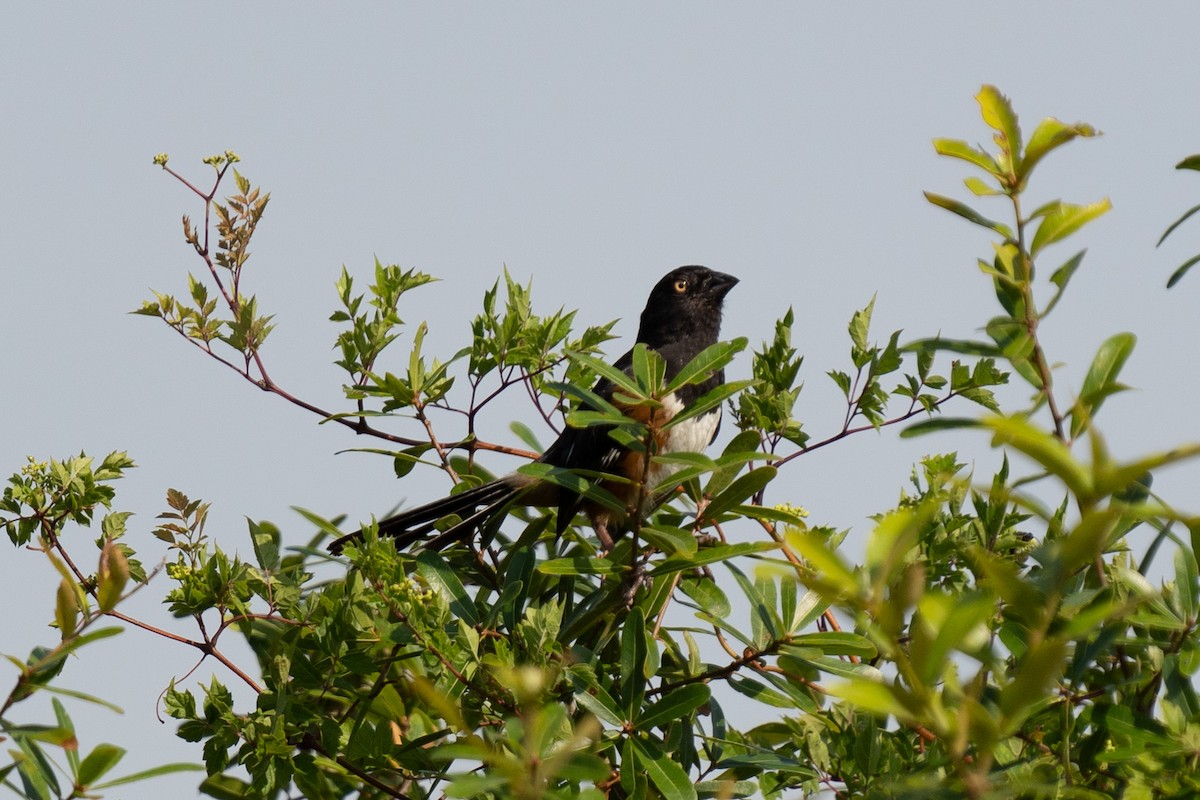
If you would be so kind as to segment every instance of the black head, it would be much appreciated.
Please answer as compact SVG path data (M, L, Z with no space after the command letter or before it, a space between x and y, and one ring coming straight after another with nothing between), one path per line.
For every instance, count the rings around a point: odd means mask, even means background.
M653 288L641 317L638 339L654 348L684 338L695 338L707 344L715 343L719 334L723 301L728 292L738 283L738 279L730 275L714 271L702 266L683 266L669 272Z

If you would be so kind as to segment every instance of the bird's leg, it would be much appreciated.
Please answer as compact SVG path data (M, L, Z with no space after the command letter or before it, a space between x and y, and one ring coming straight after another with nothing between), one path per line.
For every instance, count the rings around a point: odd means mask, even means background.
M614 540L608 531L607 521L602 519L597 519L594 526L594 530L601 546L601 555L606 556L612 551L615 545Z

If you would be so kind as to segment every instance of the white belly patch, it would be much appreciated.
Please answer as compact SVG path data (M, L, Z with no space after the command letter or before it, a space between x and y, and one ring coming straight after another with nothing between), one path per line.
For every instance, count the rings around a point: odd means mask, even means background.
M699 453L704 451L713 439L721 418L721 410L719 406L711 410L668 429L668 437L659 454L666 454L685 452ZM646 482L647 487L654 487L681 469L683 465L652 463ZM664 410L673 417L684 408L673 393L663 400Z

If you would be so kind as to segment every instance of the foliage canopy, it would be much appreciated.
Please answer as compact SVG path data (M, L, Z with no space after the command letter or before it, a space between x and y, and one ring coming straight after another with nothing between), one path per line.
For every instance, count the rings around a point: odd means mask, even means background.
M827 372L846 401L841 428L813 435L796 416L803 359L791 340L792 310L776 322L773 338L749 354L751 378L714 390L702 402L727 406L737 430L712 454L669 456L680 468L672 501L631 521L631 531L606 555L577 521L559 538L546 511L515 511L485 545L403 553L371 534L335 563L320 546L344 523L299 510L312 531L301 547L269 522L249 523L253 562L230 556L205 535L208 504L172 489L153 535L167 546L165 602L174 616L195 620L195 638L173 636L119 610L126 596L158 575L138 562L111 484L134 464L124 453L31 462L10 478L0 503L0 520L14 545L41 552L62 576L53 613L58 641L13 661L21 675L0 706L0 728L13 745L0 779L21 797L80 797L187 765L105 780L125 751L103 743L82 756L65 705L54 699L55 720L42 726L11 721L20 702L43 690L102 705L105 700L58 686L65 659L126 626L173 638L221 664L258 699L240 708L222 679L203 686L170 683L162 703L184 739L201 745L204 793L217 798L336 797L781 797L787 791L875 797L1176 797L1200 791L1200 704L1196 695L1199 525L1150 489L1152 471L1200 454L1195 443L1121 462L1111 456L1096 421L1136 344L1134 334L1120 331L1101 343L1081 385L1060 392L1040 330L1085 260L1082 251L1037 268L1111 204L1053 201L1026 212L1021 200L1037 166L1059 147L1098 134L1091 126L1043 119L1026 138L1008 98L988 85L976 96L993 148L937 138L935 151L971 167L965 188L1000 211L998 220L951 196L927 192L928 201L985 230L992 246L977 267L997 300L977 339L874 337L873 301L850 317L847 363ZM712 347L669 385L653 352L640 352L631 377L612 372L601 354L612 324L576 331L573 312L535 313L530 290L506 274L486 294L467 343L447 359L424 352L425 323L407 326L411 295L433 277L379 261L365 293L344 267L336 282L337 363L346 372L343 409L322 409L294 396L268 375L264 346L275 326L242 280L270 197L236 170L236 153L206 159L215 172L210 189L199 189L157 156L154 161L202 201L203 223L183 217L184 239L205 266L181 297L159 293L139 309L260 388L375 441L401 479L419 466L443 471L458 486L488 480L480 453L536 454L542 447L533 427L513 424L520 447L494 440L476 425L481 410L508 392L527 396L541 431L607 423L624 444L656 458L646 426L587 396L598 374L617 380L634 404L649 405L746 353L744 338ZM1004 456L995 475L973 475L953 452L932 453L915 466L896 507L878 510L861 556L842 546L847 534L807 518L788 479L790 462L853 435L895 425L940 447L951 437L986 437ZM524 468L606 500L597 476L547 471L537 464ZM237 665L221 648L224 634L244 638L257 660ZM1164 547L1171 551L1173 579L1156 587L1147 575ZM1155 531L1151 547L1135 554L1126 538L1137 527ZM403 328L412 331L407 359L392 352ZM752 705L755 723L727 713L732 703ZM99 529L90 557L78 527ZM237 191L216 200L230 178Z

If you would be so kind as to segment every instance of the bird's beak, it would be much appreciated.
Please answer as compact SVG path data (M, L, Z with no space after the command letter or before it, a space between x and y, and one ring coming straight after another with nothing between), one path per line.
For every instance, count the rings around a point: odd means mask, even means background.
M739 283L739 279L731 275L719 272L714 272L710 275L709 284L711 292L719 299L723 299L732 288Z

